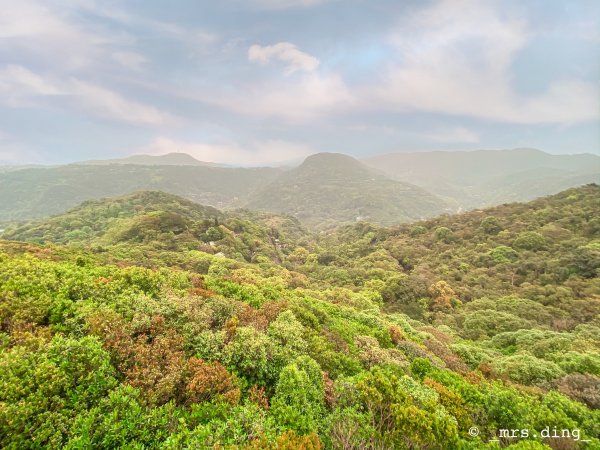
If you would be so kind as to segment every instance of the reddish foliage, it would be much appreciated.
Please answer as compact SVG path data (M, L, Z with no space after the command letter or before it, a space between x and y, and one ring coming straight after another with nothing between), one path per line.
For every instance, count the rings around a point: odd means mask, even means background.
M335 345L335 350L346 353L349 349L348 344L338 333L331 331L324 327L321 332L327 339Z
M484 377L490 379L493 375L493 369L489 363L484 362L479 364L478 368Z
M214 400L220 400L233 406L239 402L240 394L240 389L236 377L228 372L225 367L218 362L207 363L200 359L193 357L188 360L187 369L188 382L187 382L185 395L187 403L199 403Z
M166 328L163 317L159 316L154 317L149 324L133 330L131 324L126 322L119 316L115 314L90 317L88 322L92 332L102 337L106 348L111 354L117 368L124 376L127 384L141 389L145 392L150 403L161 404L178 397L186 364L183 349L183 339L174 330Z
M216 295L214 291L207 289L206 289L199 287L193 287L188 290L188 294L193 296L197 296L205 298L210 298L215 296Z
M423 343L429 350L443 361L449 369L463 374L469 371L468 367L459 356L454 353L444 345L435 339L428 339Z
M260 309L253 308L247 304L243 305L243 308L238 317L241 325L253 327L260 331L266 330L271 322L287 307L287 303L283 301L274 301L272 302L268 302L263 304Z
M261 409L267 410L269 407L268 399L267 399L264 388L254 385L249 389L248 396L248 400L252 403L256 403Z
M393 325L389 327L389 331L391 342L395 345L396 345L401 341L405 339L405 337L404 333L401 328L395 325Z
M226 334L226 341L231 341L235 335L239 324L239 319L235 316L230 319L226 321L224 325L224 329Z
M334 382L329 376L327 372L323 372L324 395L325 403L328 409L333 410L335 403L336 398L334 386Z

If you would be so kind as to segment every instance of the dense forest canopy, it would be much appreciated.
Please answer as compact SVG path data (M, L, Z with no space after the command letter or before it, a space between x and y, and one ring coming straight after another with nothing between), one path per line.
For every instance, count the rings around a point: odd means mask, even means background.
M362 221L324 232L308 231L295 217L244 210L224 212L163 192L140 192L122 197L87 202L63 214L6 229L0 243L0 446L8 449L47 448L415 449L600 449L600 186L591 184L527 203L516 203L387 228ZM545 427L575 431L569 438L541 438ZM501 429L529 429L529 437L508 438L499 434Z

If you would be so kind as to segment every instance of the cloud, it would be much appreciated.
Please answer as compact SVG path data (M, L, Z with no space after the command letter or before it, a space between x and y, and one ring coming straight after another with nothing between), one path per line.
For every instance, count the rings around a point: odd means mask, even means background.
M331 0L251 0L251 3L263 9L279 10L295 8L303 8L316 6L330 2Z
M268 46L252 45L248 51L248 59L253 62L258 62L264 65L274 59L282 62L286 64L286 74L289 75L297 71L313 72L319 65L319 60L315 57L299 50L295 45L287 42L281 42L276 44Z
M12 106L18 106L20 99L26 98L30 96L52 96L61 95L65 92L56 86L54 83L32 72L24 67L15 65L9 65L0 70L0 91L5 102Z
M46 2L39 0L21 0L14 2L7 0L0 0L0 6L3 12L0 16L0 50L5 49L15 58L34 57L37 63L50 67L58 73L87 71L96 76L100 69L110 71L112 75L116 71L138 71L149 59L138 50L140 30L149 35L160 37L162 42L174 41L180 48L187 48L191 52L197 53L216 42L217 38L214 34L198 28L192 28L163 21L146 18L141 14L132 14L114 6L107 6L107 2L98 2L94 0L77 0L62 2ZM60 64L56 64L56 54L61 54Z
M22 66L10 65L0 70L0 102L12 107L58 107L62 109L84 112L94 116L114 121L140 125L177 125L183 120L171 114L160 110L150 105L125 98L116 92L98 85L80 80L74 77L64 80L41 76Z
M116 61L121 65L128 68L135 70L140 70L147 61L147 58L140 54L135 52L123 51L117 51L112 53L112 58Z
M321 74L311 73L297 80L262 83L242 89L234 94L224 92L203 97L203 101L239 114L251 117L276 119L289 123L302 123L337 112L352 105L355 100L340 75L334 74Z
M140 153L157 155L175 152L181 152L189 154L201 161L235 165L255 166L280 164L306 157L317 152L312 147L303 144L279 140L270 140L254 142L247 146L243 147L234 142L230 142L211 144L186 142L158 136L151 144L139 149L134 153Z
M38 64L44 63L61 71L70 71L105 65L114 67L121 62L110 57L114 48L130 47L134 39L125 33L107 30L95 23L86 23L78 15L79 3L58 7L50 3L33 0L21 0L17 2L2 2L7 4L2 7L3 12L0 16L0 47L12 53L14 58L21 58L27 56L34 57ZM62 55L60 65L55 64L57 54Z
M430 133L422 135L423 137L436 142L451 143L480 143L480 136L474 131L464 127L458 127L436 130Z
M518 92L513 87L512 65L516 56L528 43L531 35L525 22L506 14L502 15L493 7L494 3L471 0L444 0L403 21L390 37L390 41L399 51L401 62L390 66L383 74L380 87L373 89L369 102L387 109L402 111L420 110L457 115L462 115L510 123L570 123L597 119L600 112L598 88L595 83L570 79L553 81L543 93L526 95Z
M70 94L74 96L79 107L93 115L115 121L140 125L175 125L179 124L184 120L169 113L160 110L153 106L127 99L115 92L97 85L74 79L68 84L72 89Z

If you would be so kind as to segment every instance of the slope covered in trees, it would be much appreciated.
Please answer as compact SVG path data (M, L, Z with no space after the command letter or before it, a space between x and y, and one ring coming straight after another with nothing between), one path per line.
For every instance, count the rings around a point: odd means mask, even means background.
M598 185L591 185L525 204L512 204L388 229L360 223L317 235L305 231L291 218L240 211L231 216L163 193L141 193L117 199L86 203L68 214L5 233L4 238L67 243L63 245L2 241L0 253L0 445L9 448L297 448L500 449L591 449L600 447L600 309ZM135 239L107 239L113 227L155 215L181 218L187 228L178 233L150 220ZM579 431L579 438L541 439L540 432L546 427ZM528 439L499 438L500 429L529 429ZM267 243L250 258L234 246ZM210 227L221 233L208 242L203 237ZM76 234L77 226L92 228L84 239ZM186 236L165 247L170 233ZM205 231L194 227L213 221Z
M321 153L307 158L302 165L279 176L277 180L252 195L246 205L248 208L271 211L293 215L305 224L318 228L327 228L338 224L364 220L385 225L431 217L444 211L448 205L436 197L416 186L391 180L368 168L358 161L346 155L331 153Z
M130 258L136 258L141 249L144 253L140 264L157 265L153 259L178 258L179 253L192 250L212 254L222 254L230 258L253 262L260 258L281 262L282 258L294 248L298 239L303 236L309 236L297 220L287 217L241 210L224 213L212 207L204 206L174 195L156 191L143 191L120 197L86 202L63 214L13 227L4 232L3 237L7 239L41 243L76 244L93 248L97 252L124 256L132 252Z
M275 168L233 168L184 165L153 165L112 164L108 165L72 165L44 168L31 168L0 173L0 223L42 217L63 212L74 207L83 201L127 194L141 190L159 190L178 195L199 203L211 205L221 208L231 207L238 203L242 203L247 194L266 185L277 177L283 170Z

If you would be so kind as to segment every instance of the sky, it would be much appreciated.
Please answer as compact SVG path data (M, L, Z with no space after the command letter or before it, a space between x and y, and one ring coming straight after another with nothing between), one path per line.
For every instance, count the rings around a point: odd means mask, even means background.
M360 158L398 151L463 150L532 147L552 153L600 153L600 1L586 0L180 0L168 2L156 0L0 0L0 164L59 164L82 160L116 158L136 154L188 153L201 160L240 165L266 165L298 160L312 153L324 151L346 153Z

